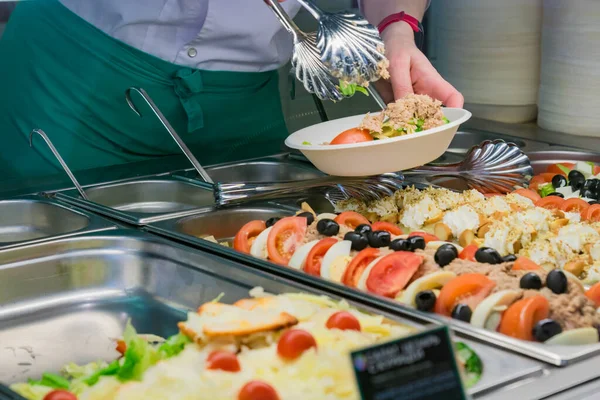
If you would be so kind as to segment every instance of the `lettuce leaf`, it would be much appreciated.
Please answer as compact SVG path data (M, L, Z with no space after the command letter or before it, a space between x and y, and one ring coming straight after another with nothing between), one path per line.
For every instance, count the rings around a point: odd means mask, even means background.
M127 347L121 364L119 369L116 373L117 377L122 381L137 380L141 380L145 371L161 359L160 354L156 348L146 341L138 336L136 331L128 320L123 337Z
M69 381L65 378L59 375L54 374L50 373L44 373L41 380L36 381L31 379L27 382L31 385L35 385L49 387L55 389L68 389L70 385Z
M349 97L353 96L357 91L362 93L367 96L369 96L368 92L366 88L356 84L348 83L345 82L341 80L339 82L339 87L340 91L344 96Z
M54 388L40 385L34 385L26 383L19 383L10 386L11 391L12 390L21 396L29 400L43 400L46 395L50 392L54 390Z
M162 357L163 358L169 358L178 354L183 350L186 344L191 343L191 339L182 333L178 333L168 338L165 342L161 344L158 350Z

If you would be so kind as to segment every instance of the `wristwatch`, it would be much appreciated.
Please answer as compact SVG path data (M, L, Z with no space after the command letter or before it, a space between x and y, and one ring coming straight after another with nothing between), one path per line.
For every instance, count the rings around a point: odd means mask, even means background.
M424 39L424 29L420 21L414 17L404 12L392 14L382 20L377 27L380 33L380 34L390 25L397 22L406 22L412 29L415 33L415 42L419 49L423 49Z

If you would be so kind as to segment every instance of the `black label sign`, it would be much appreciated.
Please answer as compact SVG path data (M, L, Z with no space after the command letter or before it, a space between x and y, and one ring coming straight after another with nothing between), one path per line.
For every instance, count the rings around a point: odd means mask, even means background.
M447 327L437 327L412 336L406 337L353 352L351 356L360 393L363 400L463 400L467 399L462 383L454 352L453 346Z

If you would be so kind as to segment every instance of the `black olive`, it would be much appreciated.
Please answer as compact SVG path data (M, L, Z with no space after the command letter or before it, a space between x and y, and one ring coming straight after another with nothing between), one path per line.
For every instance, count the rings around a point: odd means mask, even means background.
M436 296L434 292L430 290L426 290L418 293L415 298L416 308L421 311L426 311L428 312L433 311L436 301Z
M409 240L405 239L395 239L390 243L389 248L394 251L412 251Z
M585 180L585 176L579 171L574 169L569 172L567 177L569 181L570 182L574 180L586 181Z
M568 183L566 178L564 176L557 174L552 179L552 181L551 181L554 188L566 187Z
M414 251L418 249L425 249L426 243L425 244L425 239L421 236L412 236L407 239L409 242L411 252L412 251Z
M600 202L595 200L591 201L589 201L589 204L592 205L596 204L600 204Z
M595 183L593 179L586 179L583 184L582 189L593 190L593 187L595 187Z
M360 224L355 228L355 232L360 234L362 235L366 235L367 233L372 231L372 229L370 225L366 224Z
M499 253L495 249L487 247L481 247L476 251L475 256L476 261L481 263L494 264L499 264L503 262L503 260Z
M541 289L542 285L542 282L540 277L536 274L532 272L529 272L521 277L520 282L520 288L525 289L530 289L537 290Z
M533 335L537 341L544 342L556 335L562 333L562 329L559 323L551 319L543 319L536 324L533 329Z
M466 322L470 322L472 314L472 312L469 306L465 304L457 304L452 311L451 316L452 318Z
M445 267L458 257L458 252L455 246L451 244L442 244L436 251L434 257L435 262L441 267Z
M345 240L351 241L351 249L354 250L359 251L365 249L368 245L369 243L367 237L358 233L354 232L349 232L345 234L344 239Z
M546 279L546 285L550 290L556 294L561 294L567 292L568 280L565 274L560 270L556 269L549 272Z
M558 192L553 192L551 193L550 193L546 196L557 196L563 198L564 198L564 195L562 193Z
M318 221L317 226L317 231L321 234L327 236L334 236L338 234L339 232L340 227L338 223L330 219L322 219Z
M267 228L272 226L282 218L277 217L273 217L266 220L266 226Z
M389 246L391 241L391 234L386 231L372 231L367 234L368 241L370 246L374 248L380 248Z
M582 189L581 193L580 191L580 196L584 198L594 199L596 198L596 194L591 191L592 190L586 189Z
M310 225L314 222L315 218L314 214L313 214L310 212L305 212L298 214L297 217L305 217L307 220L307 224Z
M502 258L503 262L512 262L516 261L517 257L517 256L513 254L509 254L503 257Z

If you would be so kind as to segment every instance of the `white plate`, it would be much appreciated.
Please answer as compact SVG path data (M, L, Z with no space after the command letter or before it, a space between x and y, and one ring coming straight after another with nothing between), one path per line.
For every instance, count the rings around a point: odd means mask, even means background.
M460 125L471 117L471 113L467 110L454 108L443 108L444 115L450 120L448 124L424 131L388 139L353 144L339 145L318 145L314 143L324 143L329 142L341 132L359 125L365 115L353 116L325 122L301 129L288 137L285 142L288 147L299 150L320 170L327 174L337 176L367 176L399 171L416 167L430 162L441 156L447 149ZM306 141L313 145L303 145Z

